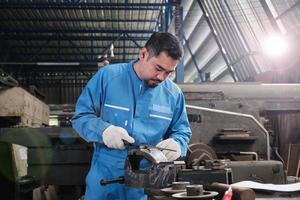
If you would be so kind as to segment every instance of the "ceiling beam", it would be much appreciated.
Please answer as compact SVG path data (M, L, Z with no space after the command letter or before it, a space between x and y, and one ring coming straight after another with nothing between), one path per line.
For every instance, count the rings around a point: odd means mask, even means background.
M94 36L92 33L91 35L85 36L81 36L63 35L59 35L53 39L51 40L53 41L58 40L62 41L63 40L82 41L95 41L93 42L102 41L111 41L115 40L115 37L107 36ZM5 34L1 35L0 33L0 38L4 40L32 40L36 41L41 40L49 40L49 37L51 37L51 35L36 35L26 34L28 35L20 34ZM150 38L148 37L131 37L136 41L146 41ZM128 37L123 36L118 40L129 40Z
M85 49L96 49L104 48L108 47L106 45L100 46L91 46L93 47L86 45L88 46L82 46L78 47L74 46L54 46L53 45L45 47L45 49L78 49L76 48ZM34 45L36 46L28 45L11 45L11 49L34 49L41 48L41 45ZM124 48L137 49L137 47L135 46L116 46L115 44L114 49ZM23 51L25 50L21 50Z
M172 3L82 3L60 2L59 3L53 2L49 3L21 2L1 2L0 5L0 9L75 9L82 10L86 9L105 10L159 10L163 8L164 7L172 6Z
M89 56L97 56L103 54L102 52L85 53L84 52L82 53L68 53L60 52L60 55L63 56L83 56L83 54ZM41 52L40 51L39 56L54 56L58 54L58 52L54 51L56 52L49 53L51 52ZM137 52L133 52L131 53L127 52L119 53L114 53L115 56L122 55L137 55L139 54L138 50ZM29 56L34 54L32 53L27 53L21 52L23 53L16 53L18 52L14 53L14 56Z
M12 18L2 17L1 16L0 21L15 22L83 22L87 23L92 22L98 23L96 22L123 22L125 23L130 22L134 23L139 22L143 23L145 22L154 23L155 23L159 20L149 19L102 19L80 18L66 19L60 18L62 19L54 18L20 18L16 17Z
M35 28L37 29L28 28L24 29L26 28L20 29L22 28L2 28L1 27L0 32L5 33L54 33L58 34L63 33L103 33L118 34L122 33L135 34L150 34L154 32L154 30L143 30L145 29L137 30L110 30L106 29L106 30L99 27L99 29L91 29L87 30L79 29L43 29Z
M65 68L69 67L70 66L81 66L90 65L97 66L97 64L98 62L94 60L73 60L65 61L49 60L45 61L33 62L23 62L5 61L0 61L0 65L7 66L21 66L19 65L26 66L50 66L48 67L55 66L62 66ZM109 63L117 63L128 62L128 60L118 59L114 59L109 61L111 62Z

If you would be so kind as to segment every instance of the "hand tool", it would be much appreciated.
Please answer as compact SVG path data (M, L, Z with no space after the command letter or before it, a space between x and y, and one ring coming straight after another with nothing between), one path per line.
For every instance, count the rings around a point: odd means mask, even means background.
M153 148L163 151L163 150L176 152L176 150L167 148L155 147L157 146L152 145L139 143L135 141L134 143L130 143L127 141L123 139L124 144L130 146L142 148Z

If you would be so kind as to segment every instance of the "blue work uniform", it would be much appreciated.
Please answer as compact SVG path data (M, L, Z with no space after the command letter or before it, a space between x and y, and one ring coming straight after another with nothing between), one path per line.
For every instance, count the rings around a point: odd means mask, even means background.
M191 136L191 132L186 112L184 96L181 91L171 80L167 79L155 87L149 87L146 82L140 80L134 70L133 65L134 61L129 63L108 65L100 69L90 80L82 92L77 102L76 107L75 114L72 119L72 126L80 135L84 139L89 142L94 142L94 150L91 167L86 179L86 187L85 200L118 200L139 200L146 199L143 189L126 187L122 184L112 184L105 186L100 186L100 179L113 179L124 175L124 165L128 150L111 149L105 146L103 142L102 135L103 131L111 124L126 129L130 136L134 138L136 142L155 145L163 139L172 138L180 145L182 155L186 154L188 142Z

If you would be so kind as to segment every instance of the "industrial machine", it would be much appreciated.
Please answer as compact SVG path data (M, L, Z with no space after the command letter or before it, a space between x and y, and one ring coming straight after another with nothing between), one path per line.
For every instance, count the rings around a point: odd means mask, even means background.
M300 115L300 84L269 84L247 83L208 83L206 84L185 84L180 86L185 95L190 124L193 131L193 135L190 143L204 143L212 147L219 157L227 157L236 160L247 160L251 159L264 160L270 159L281 160L285 165L288 161L288 145L292 143L300 143L299 125Z
M190 182L194 184L203 184L207 190L210 183L217 182L224 184L228 184L244 180L253 180L268 183L285 183L285 167L288 157L284 155L285 149L284 143L300 143L299 134L294 130L299 130L298 124L277 120L284 116L288 119L299 120L300 102L300 85L296 84L265 85L261 84L221 84L211 83L196 85L179 85L185 94L188 115L193 135L190 144L187 156L181 160L171 163L165 161L161 151L151 148L141 148L133 149L129 152L125 167L126 173L124 177L116 177L116 181L132 187L143 187L150 196L166 195L161 190L169 187L175 182ZM0 140L2 144L18 144L27 148L27 175L20 177L14 177L12 186L15 194L11 199L22 199L23 195L39 198L43 192L53 190L56 196L64 197L63 190L68 192L68 198L77 199L82 195L86 176L90 163L92 146L81 139L71 127L21 127L16 125L0 128ZM146 159L151 167L141 170L137 164L141 159ZM289 123L289 129L284 129L284 123ZM283 143L283 135L287 136ZM1 170L2 176L6 173ZM36 191L36 188L44 188Z

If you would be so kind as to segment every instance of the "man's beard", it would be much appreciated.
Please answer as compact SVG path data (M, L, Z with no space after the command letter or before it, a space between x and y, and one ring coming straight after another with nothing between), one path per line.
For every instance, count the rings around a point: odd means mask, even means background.
M162 82L158 80L156 80L151 79L147 81L147 84L148 86L153 88L157 86Z

